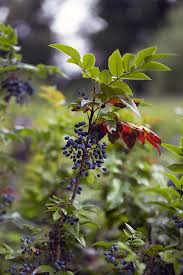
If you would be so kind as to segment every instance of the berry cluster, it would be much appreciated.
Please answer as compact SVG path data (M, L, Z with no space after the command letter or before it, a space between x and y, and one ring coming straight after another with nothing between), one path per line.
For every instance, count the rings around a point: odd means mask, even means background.
M34 242L35 240L36 239L32 236L28 236L26 237L21 239L21 244L22 254L26 254L33 256L41 256L41 250L35 246Z
M89 170L99 169L103 172L106 172L108 170L102 166L106 157L106 143L98 142L102 137L99 130L101 130L94 124L89 131L85 130L87 124L83 121L75 125L74 130L76 137L75 139L66 136L65 139L67 142L63 149L63 154L68 157L72 160L74 164L72 169L77 171L76 176L71 179L69 184L67 187L68 190L72 190L75 185L79 180L80 177L85 177L89 176ZM82 186L78 186L77 194L80 194L82 190ZM97 176L100 177L100 173L98 173Z
M5 215L7 211L7 210L12 204L15 198L13 195L9 194L2 194L0 197L0 217L1 221L3 219L3 215Z
M117 258L117 254L116 252L118 251L118 247L115 245L113 245L108 251L104 252L104 254L106 261L114 264L114 266L117 266L118 264Z
M118 249L117 245L113 245L108 251L104 252L104 255L107 262L111 263L119 270L121 275L133 275L135 272L135 267L133 263L132 262L128 262L123 259L120 254L118 250Z
M75 225L78 221L79 223L79 218L73 216L65 215L63 221L65 223L67 223L71 225Z
M177 228L183 228L183 219L182 219L176 215L173 215L172 218L173 219L175 223Z
M1 86L2 89L6 91L6 96L5 94L4 100L8 103L13 96L18 104L22 104L26 101L28 97L33 95L34 91L34 90L30 84L31 83L27 82L21 80L14 76L11 76L2 81Z
M24 263L22 268L21 268L19 273L20 275L24 275L31 274L31 271L34 271L32 270L36 268L31 264L27 263Z
M54 262L54 267L55 267L57 271L64 270L65 270L66 266L65 261L62 260L58 260Z
M81 99L88 100L88 96L87 96L86 92L82 91L79 91L78 94L78 99L83 100Z
M10 275L15 275L19 272L18 271L16 266L13 266L7 270L5 270L5 273L8 273Z
M24 251L21 253L25 254L26 253L30 255L32 255L32 250L31 245L32 247L32 242L34 241L34 237L30 236L26 236L28 237L23 238L19 241L21 241L21 249Z
M23 263L22 267L17 268L16 266L12 266L10 269L6 270L5 269L5 273L9 274L10 275L16 275L18 274L23 275L32 274L32 271L35 270L36 267L32 264L28 263Z
M73 257L73 256L67 248L66 238L64 233L59 231L58 228L56 228L49 232L49 243L48 241L50 258L49 262L52 263L53 267L58 271L62 270L66 270ZM60 254L60 258L58 261L57 257L57 253L58 247L59 246Z

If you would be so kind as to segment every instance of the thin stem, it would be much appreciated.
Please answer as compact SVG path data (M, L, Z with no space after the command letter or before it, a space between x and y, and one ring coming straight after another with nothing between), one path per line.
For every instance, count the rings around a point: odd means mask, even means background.
M77 194L78 184L79 186L80 181L83 168L83 167L85 163L85 153L84 151L82 156L80 168L76 176L76 181L72 195L71 200L70 198L70 202L72 205L74 201ZM90 116L88 118L89 122L88 124L88 128L87 137L85 142L84 144L86 149L88 146L89 136L91 129L91 127L93 119L94 114L95 112L94 107L93 105L90 113ZM93 96L93 103L95 103L96 94L95 93L95 87L94 85Z

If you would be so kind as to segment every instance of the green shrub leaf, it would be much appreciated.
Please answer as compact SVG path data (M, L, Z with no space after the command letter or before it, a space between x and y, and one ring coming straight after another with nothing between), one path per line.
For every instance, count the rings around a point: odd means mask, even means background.
M58 50L59 51L60 51L66 54L72 58L72 62L70 63L74 63L78 65L79 64L81 64L81 60L80 62L81 58L80 55L78 51L72 47L62 44L50 44L49 46Z
M124 70L122 60L121 55L118 49L114 51L111 55L108 60L108 66L110 71L113 76L120 77L122 74Z
M94 68L95 62L95 58L94 54L90 53L88 53L84 55L83 58L83 63L82 67L84 70L88 70L92 68L93 66Z
M132 72L128 74L124 74L126 75L122 76L122 79L133 80L151 80L151 78L145 74L141 72Z
M167 66L161 63L153 61L152 61L145 63L141 68L144 70L159 71L171 71L171 69Z

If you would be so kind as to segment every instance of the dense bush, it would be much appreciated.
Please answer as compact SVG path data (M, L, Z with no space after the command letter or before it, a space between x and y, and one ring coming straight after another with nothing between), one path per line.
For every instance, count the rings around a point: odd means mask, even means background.
M68 107L64 104L64 96L55 87L45 85L44 81L48 81L50 74L61 73L57 68L42 65L34 66L22 63L15 32L9 27L1 25L0 45L1 49L1 85L2 89L1 106L2 125L1 130L1 150L0 154L1 168L0 207L1 239L0 248L1 274L147 274L183 274L182 250L183 216L182 208L183 180L181 176L183 168L182 163L170 164L169 169L180 174L176 178L175 174L167 173L152 151L152 145L160 155L161 138L142 123L145 119L140 116L139 107L146 105L142 100L134 98L129 84L129 80L151 80L143 71L170 71L168 67L156 61L172 54L158 53L156 47L150 47L139 52L135 55L128 53L122 56L118 50L114 51L108 59L108 69L101 71L95 65L95 56L89 52L82 57L76 50L69 46L58 44L50 45L69 56L68 62L73 63L81 68L82 76L91 82L91 91L79 91L75 101ZM181 138L180 146L163 145L182 159L183 142Z

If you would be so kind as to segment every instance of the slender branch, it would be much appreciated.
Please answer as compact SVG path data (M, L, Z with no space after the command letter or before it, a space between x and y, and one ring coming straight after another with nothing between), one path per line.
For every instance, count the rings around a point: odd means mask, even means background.
M70 202L72 205L74 201L76 196L79 183L80 183L81 175L83 168L83 167L85 163L85 153L84 151L82 156L80 168L77 174L76 175L76 181L72 195L71 200L70 198ZM86 149L88 146L89 136L91 129L91 127L93 119L94 113L95 113L94 106L92 106L92 107L89 118L87 137L85 142L84 144ZM95 89L95 85L94 84L93 97L93 103L95 103L96 93Z

